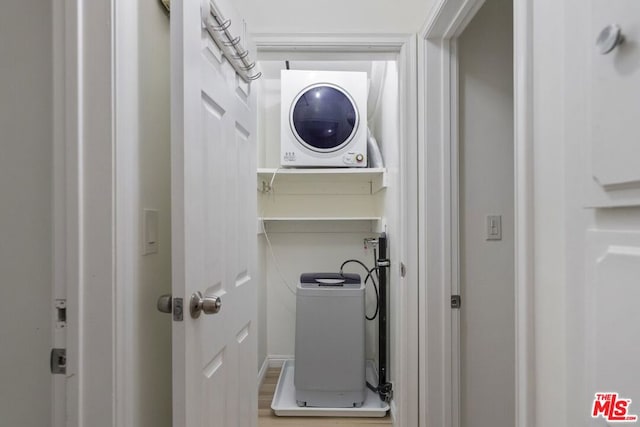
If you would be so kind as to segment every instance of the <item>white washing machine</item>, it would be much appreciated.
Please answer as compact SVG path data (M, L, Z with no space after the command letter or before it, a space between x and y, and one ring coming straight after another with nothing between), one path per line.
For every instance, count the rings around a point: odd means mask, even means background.
M306 273L301 275L296 295L295 361L294 378L296 403L300 406L334 408L359 407L364 403L366 395L365 356L365 288L358 274L323 273Z
M281 167L367 167L367 74L362 72L309 71L302 70L281 70Z

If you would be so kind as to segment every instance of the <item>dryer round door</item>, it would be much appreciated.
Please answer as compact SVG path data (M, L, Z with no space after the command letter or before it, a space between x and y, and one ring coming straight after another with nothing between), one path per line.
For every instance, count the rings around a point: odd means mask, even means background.
M290 112L290 123L291 129L297 140L307 148L315 152L324 153L333 152L339 150L345 146L352 140L358 129L359 116L355 103L349 94L337 86L324 83L308 87L301 91L294 100Z

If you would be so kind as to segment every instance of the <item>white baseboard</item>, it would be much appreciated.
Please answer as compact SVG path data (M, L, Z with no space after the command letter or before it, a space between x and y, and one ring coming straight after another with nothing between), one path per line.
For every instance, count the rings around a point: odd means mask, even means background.
M294 355L270 355L265 358L259 370L258 375L258 387L261 387L263 383L267 373L268 369L272 367L281 368L286 360L294 359Z
M265 360L265 362L268 361L268 367L282 367L285 361L288 360L294 359L294 355L268 355ZM367 359L367 362L373 363L376 374L378 373L378 367L377 360Z
M269 365L269 357L265 358L258 373L258 388L260 388L263 384Z
M266 357L269 362L269 367L278 367L278 368L282 367L285 361L288 360L294 359L294 355L270 355Z

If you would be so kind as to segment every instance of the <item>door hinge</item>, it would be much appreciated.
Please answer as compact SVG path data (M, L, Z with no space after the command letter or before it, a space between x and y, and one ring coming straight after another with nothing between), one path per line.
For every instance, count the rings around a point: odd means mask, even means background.
M66 374L66 365L67 361L66 356L66 349L62 348L52 348L50 356L50 368L52 374Z
M456 309L460 309L461 307L461 296L459 295L452 295L451 298L451 308Z

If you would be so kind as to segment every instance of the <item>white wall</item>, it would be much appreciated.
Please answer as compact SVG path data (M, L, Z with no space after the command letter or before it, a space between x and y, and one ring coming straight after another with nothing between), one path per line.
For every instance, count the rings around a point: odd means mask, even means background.
M367 251L363 250L363 238L374 237L375 233L355 232L290 233L282 232L271 232L269 235L277 262L282 273L282 278L270 254L266 254L267 298L266 302L268 323L267 338L267 352L270 357L292 357L294 353L295 329L295 288L302 272L336 272L344 260L353 258L361 260L371 267L373 266L373 256L371 250ZM371 322L367 321L366 353L368 358L374 358L377 353L377 343L374 339ZM373 297L373 289L368 287L367 314L371 315L376 307ZM343 271L357 273L364 279L364 269L354 264L347 265ZM291 286L288 290L286 282Z
M385 69L381 84L379 101L374 113L370 127L380 147L385 165L388 172L388 188L381 194L388 241L388 256L392 263L389 270L387 319L388 323L388 358L387 381L395 380L394 374L399 371L400 362L398 342L396 334L402 308L398 290L400 282L399 269L400 251L401 247L399 239L401 234L400 227L400 181L399 126L399 93L398 70L396 61L386 61L383 65ZM371 336L377 336L377 327L378 323L376 320L375 327L371 332Z
M279 123L279 80L274 78L263 78L256 82L258 89L258 123L257 144L258 148L257 159L258 167L278 166L278 159L277 154L266 154L274 152L265 145L266 135L274 132ZM267 346L269 322L268 323L267 274L268 251L265 239L259 239L257 256L258 260L257 267L259 272L257 277L258 301L258 358L257 363L259 369L269 355ZM257 217L261 216L262 212L257 212Z
M0 127L2 134L0 145L0 305L0 343L0 412L3 425L37 427L51 425L51 375L49 371L49 353L51 345L52 279L52 81L52 6L50 2L30 0L4 3L0 18Z
M170 137L169 62L169 20L159 2L136 1L132 2L123 1L116 5L116 53L116 134L115 149L117 169L115 174L116 186L117 259L116 263L118 303L116 309L117 339L116 346L117 370L117 402L116 413L118 425L153 426L171 426L172 419L171 356L171 315L158 312L155 307L158 296L171 293ZM143 254L143 209L158 210L157 253Z
M349 1L331 0L316 2L277 0L248 0L253 33L409 33L418 31L420 26L423 22L433 1L409 0L394 1L380 0L353 0Z
M460 289L462 297L461 320L461 426L466 427L513 426L515 414L514 391L515 387L514 270L514 194L513 85L512 0L493 0L486 2L459 38L458 49L459 60L460 138L459 168L460 172ZM486 241L486 215L502 215L502 241Z
M136 357L134 369L137 374L136 394L131 406L135 410L134 425L150 427L171 426L171 315L158 312L155 303L159 295L171 292L171 241L170 126L169 73L169 20L157 1L140 0L138 13L139 57L138 69L139 95L138 113L139 117L139 208L137 237L142 239L142 209L147 208L159 210L159 238L158 253L142 256L140 250L142 245L138 243L138 282L134 297L135 305L133 327L135 332L134 345Z
M126 29L137 31L130 35L131 52L138 52L130 58L129 69L125 70L121 79L129 79L131 93L122 94L128 104L122 107L127 117L120 122L128 121L132 135L124 135L123 148L124 156L118 176L124 182L120 198L127 198L131 210L123 214L121 228L131 234L123 239L128 243L120 269L125 270L126 277L121 276L123 297L123 345L126 349L123 364L126 386L121 391L121 423L144 427L171 426L171 315L156 311L156 301L159 295L171 292L170 172L169 83L169 20L158 2L139 1L129 5L128 18L134 20ZM143 209L156 209L159 216L158 253L143 255Z
M563 33L564 19L556 1L532 1L533 43L532 51L533 105L533 135L534 183L534 227L535 233L534 270L533 275L535 279L533 295L535 342L535 416L537 425L571 425L567 416L567 407L572 404L567 397L567 347L566 322L567 308L565 304L566 282L565 232L568 223L565 218L565 205L566 197L564 164L565 160L563 113L563 67L559 66L564 60L562 41L553 30Z

